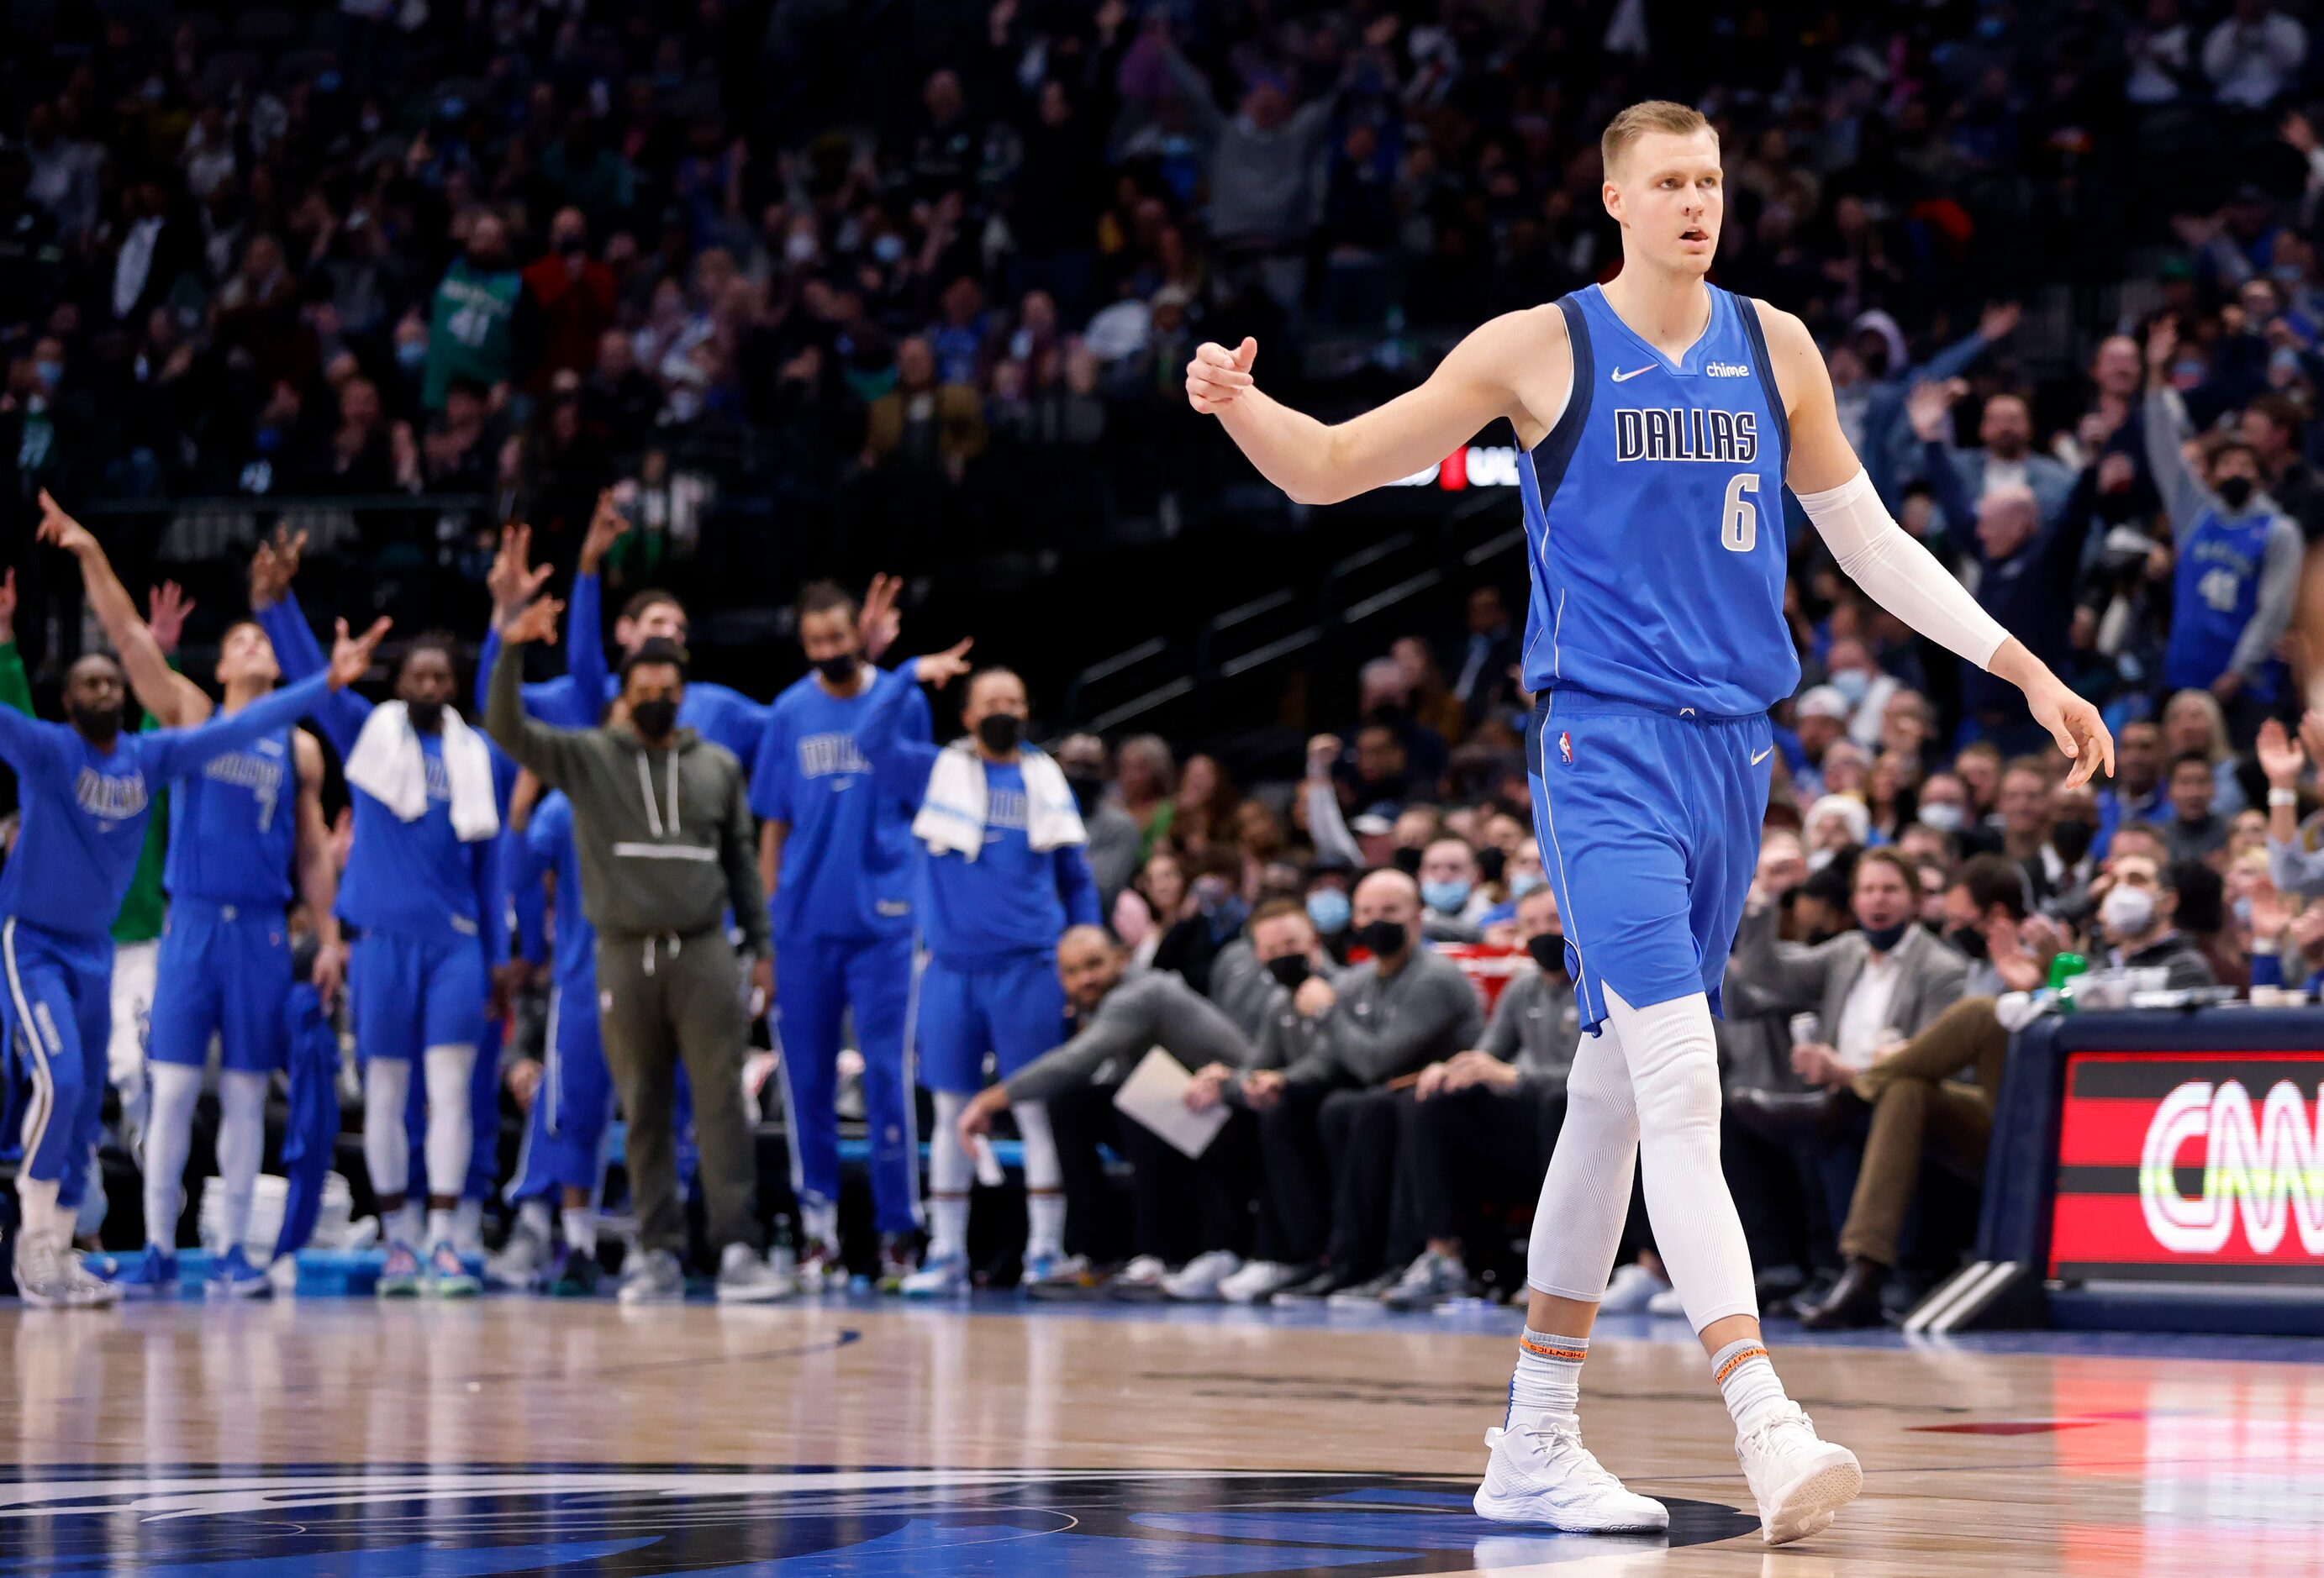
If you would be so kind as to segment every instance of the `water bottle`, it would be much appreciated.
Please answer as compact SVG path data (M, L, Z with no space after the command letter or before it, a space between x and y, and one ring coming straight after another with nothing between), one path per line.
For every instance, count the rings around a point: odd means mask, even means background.
M2068 1014L2076 1013L2077 1005L2073 979L2087 973L2089 964L2084 955L2072 952L2061 952L2053 957L2049 976L2049 987L2059 1013Z

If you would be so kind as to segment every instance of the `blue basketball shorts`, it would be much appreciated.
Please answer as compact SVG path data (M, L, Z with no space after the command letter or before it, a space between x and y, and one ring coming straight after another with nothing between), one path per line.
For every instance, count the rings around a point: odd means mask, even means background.
M483 1041L489 986L478 940L456 934L429 940L375 930L360 937L351 948L349 986L358 1053L363 1060L419 1060L429 1046L478 1045Z
M102 1096L107 1083L106 1057L114 946L109 937L65 934L11 917L0 922L0 976L5 976L0 1010L7 1026L13 1077L10 1112L17 1117L22 1177L59 1184L59 1202L69 1208L78 1205L100 1129Z
M1019 953L958 968L932 958L923 970L919 1003L921 1060L920 1082L932 1091L970 1095L982 1087L984 1056L991 1051L1004 1080L1062 1042L1065 1001L1052 949Z
M1528 726L1526 747L1529 780L1543 867L1558 902L1582 1028L1592 1032L1604 1021L1609 986L1633 1006L1644 1007L1702 991L1719 1014L1721 978L1757 865L1775 749L1770 721L1764 714L1733 717L1668 713L1577 691L1556 691L1540 698Z
M530 1115L518 1180L507 1192L511 1199L521 1199L561 1187L595 1191L602 1174L606 1133L615 1097L600 1034L595 969L556 985L551 1000L541 1080Z
M279 909L172 897L158 954L148 1041L148 1058L166 1064L201 1067L213 1034L221 1038L221 1067L233 1071L270 1073L287 1066L286 1002L292 981L292 963L285 919Z

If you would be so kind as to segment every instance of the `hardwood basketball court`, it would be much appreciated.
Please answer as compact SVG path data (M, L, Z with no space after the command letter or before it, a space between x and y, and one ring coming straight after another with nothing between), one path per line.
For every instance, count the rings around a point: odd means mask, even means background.
M226 1307L185 1302L101 1314L0 1314L16 1474L0 1491L0 1573L310 1574L652 1573L1138 1575L1501 1573L2220 1574L2324 1570L2324 1376L2310 1344L2216 1339L2001 1337L1911 1349L1886 1336L1845 1345L1777 1342L1790 1391L1867 1466L1868 1491L1830 1533L1775 1553L1764 1551L1702 1355L1678 1322L1607 1320L1591 1355L1584 1417L1594 1449L1635 1488L1673 1506L1669 1540L1595 1540L1484 1526L1465 1505L1506 1387L1515 1317L1482 1308L1432 1318L1022 1306L1002 1298L950 1309L847 1299L733 1310L493 1299L442 1306L313 1298Z

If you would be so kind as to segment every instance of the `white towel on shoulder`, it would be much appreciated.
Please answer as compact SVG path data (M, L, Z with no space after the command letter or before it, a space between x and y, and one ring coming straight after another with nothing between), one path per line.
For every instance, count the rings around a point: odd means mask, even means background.
M417 821L428 809L424 754L404 702L392 700L374 707L344 766L346 781L385 804L401 821ZM448 706L441 716L442 754L450 791L450 817L456 837L465 843L497 837L500 830L489 748L484 739Z
M983 847L988 800L984 763L965 738L942 750L931 773L925 801L911 827L933 855L954 851L973 862ZM1027 748L1019 757L1028 801L1028 834L1030 846L1037 853L1086 841L1086 831L1061 769L1047 754Z

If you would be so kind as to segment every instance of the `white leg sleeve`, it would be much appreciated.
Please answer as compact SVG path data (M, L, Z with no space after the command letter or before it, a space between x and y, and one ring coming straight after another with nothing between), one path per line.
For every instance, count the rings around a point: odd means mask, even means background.
M469 1086L477 1050L473 1044L430 1046L424 1052L427 1105L425 1151L429 1193L433 1197L460 1197L465 1193L474 1142Z
M966 1196L971 1188L974 1172L971 1158L959 1140L956 1124L968 1098L954 1092L933 1092L934 1131L930 1138L929 1178L932 1190L936 1194ZM1053 1142L1050 1153L1054 1163L1055 1152Z
M1062 1171L1050 1120L1044 1102L1012 1103L1011 1110L1022 1139L1024 1178L1027 1189L1028 1238L1026 1253L1028 1260L1063 1255L1066 1201L1062 1192Z
M1638 1117L1619 1031L1609 1018L1597 1036L1582 1036L1569 1077L1565 1114L1542 1188L1529 1242L1526 1280L1530 1288L1553 1297L1595 1304L1605 1292L1629 1207L1639 1140Z
M148 1070L151 1092L143 1161L143 1202L147 1243L174 1252L179 1221L184 1206L183 1178L190 1150L190 1129L202 1083L202 1069L157 1061Z
M220 1078L220 1118L217 1151L223 1204L219 1249L246 1241L255 1182L262 1163L264 1141L264 1112L269 1077L257 1072L222 1070Z
M1748 1244L1720 1163L1720 1096L1714 1031L1706 996L1698 993L1645 1008L1633 1008L1609 986L1604 989L1609 1021L1617 1026L1632 1078L1644 1170L1645 1199L1659 1251L1696 1332L1726 1317L1759 1314Z
M403 1121L409 1097L411 1069L409 1060L372 1058L364 1064L364 1151L374 1193L383 1197L401 1197L408 1193L410 1149Z

